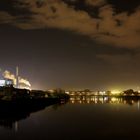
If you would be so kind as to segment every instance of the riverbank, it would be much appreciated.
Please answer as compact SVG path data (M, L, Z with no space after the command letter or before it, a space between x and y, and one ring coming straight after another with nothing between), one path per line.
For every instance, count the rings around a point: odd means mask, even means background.
M68 101L70 97L70 96L64 93L55 93L51 94L47 92L39 90L35 90L31 91L26 89L19 89L12 87L1 87L0 90L0 111L1 117L10 116L8 117L15 115L13 116L18 116L19 114L23 116L28 116L31 112L35 112L46 108L48 106L56 104L64 103Z
M59 92L59 93L57 92L51 93L47 91L37 90L33 90L21 89L15 88L12 86L10 87L0 87L0 101L19 101L17 100L23 101L21 100L28 101L34 101L38 100L36 101L43 100L55 100L59 101L62 100L66 100L70 98L71 97L67 94L63 92Z

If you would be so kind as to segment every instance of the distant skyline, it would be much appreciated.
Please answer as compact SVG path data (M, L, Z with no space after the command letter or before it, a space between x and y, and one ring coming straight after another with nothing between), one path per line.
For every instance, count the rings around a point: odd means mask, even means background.
M45 89L59 88L75 90L88 88L92 90L108 90L117 89L122 90L130 88L137 90L140 86L140 17L140 1L138 0L80 0L4 0L0 0L0 68L4 70L8 70L14 73L16 66L19 66L19 70L21 75L29 80L32 84L33 89Z

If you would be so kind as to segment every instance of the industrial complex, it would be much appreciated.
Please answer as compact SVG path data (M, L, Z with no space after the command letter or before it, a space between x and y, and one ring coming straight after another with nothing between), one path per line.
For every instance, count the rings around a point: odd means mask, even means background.
M20 68L16 67L16 71L15 74L14 74L9 71L5 70L6 71L1 71L0 73L1 77L0 82L0 87L7 86L12 86L16 88L23 89L29 89L30 90L31 89L31 85L29 81L26 79L21 77L19 73L19 69Z

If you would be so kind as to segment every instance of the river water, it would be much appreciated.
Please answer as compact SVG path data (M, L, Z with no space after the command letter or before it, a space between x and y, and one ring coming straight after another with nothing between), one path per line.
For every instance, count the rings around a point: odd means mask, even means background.
M40 110L36 112L32 113L25 114L21 114L21 116L16 117L11 115L5 118L0 118L0 140L26 140L30 139L35 140L91 140L108 139L112 140L117 139L115 140L124 139L140 139L140 101L131 99L127 100L119 98L110 98L104 97L106 98L88 97L86 98L72 97L68 103L64 104L58 104L46 107L44 110Z

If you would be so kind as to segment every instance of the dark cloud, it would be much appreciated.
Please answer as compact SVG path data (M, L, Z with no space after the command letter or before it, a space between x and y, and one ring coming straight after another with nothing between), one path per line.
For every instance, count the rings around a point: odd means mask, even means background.
M123 11L130 13L134 12L135 9L140 6L140 1L138 0L108 0L108 1L112 6L113 4L113 6L115 9L115 11L120 12L125 12Z
M94 6L92 2L91 4L91 0L87 1L88 0L73 0L75 1L69 0L63 0L64 2L68 4L68 5L73 7L74 9L78 11L79 10L86 11L91 17L96 18L100 18L98 17L99 11L99 7L102 5L97 5L100 3L96 2L95 1L103 1L101 0L94 0L94 3L95 4Z
M6 12L11 15L13 16L17 16L22 15L23 16L24 15L29 16L31 13L29 8L24 6L23 7L21 6L26 4L21 2L22 1L14 0L1 0L0 3L0 11ZM25 5L28 6L28 4ZM19 6L20 4L20 8Z

